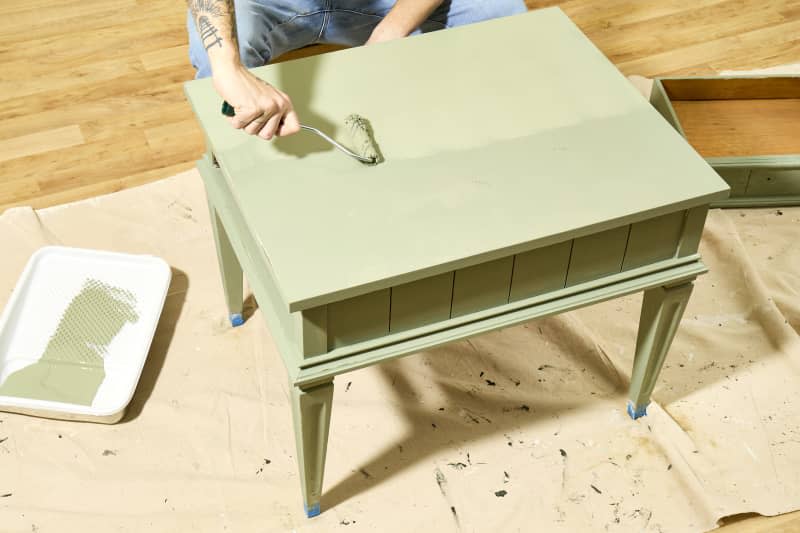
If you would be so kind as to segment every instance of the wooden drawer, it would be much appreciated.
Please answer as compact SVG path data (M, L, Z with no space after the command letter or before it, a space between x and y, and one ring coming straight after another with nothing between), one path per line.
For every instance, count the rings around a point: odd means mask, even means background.
M650 102L687 140L709 163L731 187L730 198L712 206L735 206L800 205L800 87L800 76L746 77L690 78L660 78L655 80Z

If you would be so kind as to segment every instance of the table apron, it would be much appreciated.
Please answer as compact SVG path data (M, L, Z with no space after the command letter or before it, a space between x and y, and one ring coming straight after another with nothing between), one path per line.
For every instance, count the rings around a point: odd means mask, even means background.
M519 307L525 302L517 302L475 314L475 320L454 324L449 321L427 327L424 334L390 343L391 336L371 341L369 348L359 352L353 352L331 360L331 354L312 360L306 360L301 363L299 371L291 381L296 385L304 387L330 380L333 376L368 366L488 332L520 324L534 319L558 314L615 298L660 286L670 286L692 281L699 275L706 273L708 268L695 256L690 262L664 270L653 272L634 278L591 288L584 291L545 301L538 301L527 306ZM380 345L381 340L387 341Z

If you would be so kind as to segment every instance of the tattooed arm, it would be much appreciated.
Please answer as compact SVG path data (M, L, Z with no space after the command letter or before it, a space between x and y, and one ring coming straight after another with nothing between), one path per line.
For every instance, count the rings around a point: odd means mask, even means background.
M235 64L239 62L233 2L229 0L187 0L199 34L208 54L213 69Z
M234 107L236 115L228 119L234 127L253 135L257 135L265 139L271 139L274 135L285 136L299 131L299 120L287 95L251 74L241 63L238 48L233 0L187 0L199 34L208 54L211 66L214 86L218 93Z

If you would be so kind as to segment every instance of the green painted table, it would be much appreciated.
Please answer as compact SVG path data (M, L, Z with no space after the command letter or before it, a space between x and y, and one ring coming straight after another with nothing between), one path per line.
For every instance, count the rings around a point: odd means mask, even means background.
M442 344L642 290L644 296L631 385L629 411L634 418L642 415L697 276L707 271L696 253L709 203L727 197L729 187L590 42L559 9L554 8L373 46L351 49L256 69L254 73L290 93L303 121L348 140L340 124L353 111L369 118L387 162L374 167L360 165L305 132L269 143L231 128L220 113L221 100L208 79L189 82L185 89L207 137L208 153L197 163L207 191L227 303L233 324L241 323L243 271L248 278L288 370L304 501L308 516L318 514L330 418L334 376Z

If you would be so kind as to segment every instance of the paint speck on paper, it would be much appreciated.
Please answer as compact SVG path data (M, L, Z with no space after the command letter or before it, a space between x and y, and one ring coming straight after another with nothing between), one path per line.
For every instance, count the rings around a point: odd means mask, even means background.
M434 471L436 481L443 496L447 496L445 487L447 482L446 478L439 468L436 468Z

